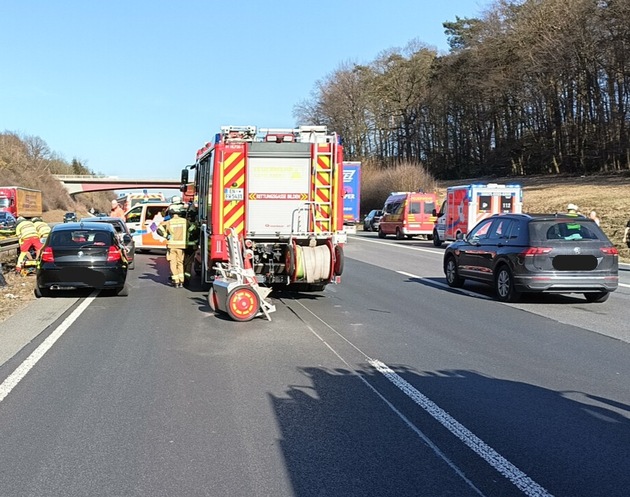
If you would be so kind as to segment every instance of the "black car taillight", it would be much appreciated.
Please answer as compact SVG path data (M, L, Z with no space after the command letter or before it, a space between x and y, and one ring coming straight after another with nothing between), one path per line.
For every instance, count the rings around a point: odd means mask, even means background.
M45 247L42 252L41 255L41 260L44 262L54 262L54 256L53 249L50 247Z
M118 261L122 258L120 250L119 250L114 246L110 246L108 250L107 261L108 262L116 262Z

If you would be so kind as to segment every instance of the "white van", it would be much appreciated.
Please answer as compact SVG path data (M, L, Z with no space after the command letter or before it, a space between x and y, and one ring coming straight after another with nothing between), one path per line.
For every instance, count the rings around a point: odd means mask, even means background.
M170 202L152 202L150 201L137 204L126 212L125 217L126 223L134 240L136 252L160 249L166 250L166 239L157 233L157 229L166 216Z

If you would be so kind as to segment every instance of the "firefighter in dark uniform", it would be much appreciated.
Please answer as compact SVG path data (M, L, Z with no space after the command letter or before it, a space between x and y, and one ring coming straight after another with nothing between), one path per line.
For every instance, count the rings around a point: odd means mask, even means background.
M192 269L196 252L198 247L200 234L200 229L198 221L198 211L196 207L193 203L190 203L186 213L186 217L188 222L186 247L184 251L184 285L189 286L192 273Z

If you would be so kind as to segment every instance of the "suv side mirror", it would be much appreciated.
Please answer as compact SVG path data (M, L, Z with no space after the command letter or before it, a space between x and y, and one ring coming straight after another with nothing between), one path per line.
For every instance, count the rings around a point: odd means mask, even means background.
M432 211L432 216L435 217L437 216L437 211L438 210L434 209Z
M128 234L124 234L122 238L124 244L128 244L131 243L132 239L132 237Z

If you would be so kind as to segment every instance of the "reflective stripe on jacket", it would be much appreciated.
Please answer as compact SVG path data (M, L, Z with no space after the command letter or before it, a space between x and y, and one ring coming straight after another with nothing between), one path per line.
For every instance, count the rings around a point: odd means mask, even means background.
M39 221L34 223L39 238L43 238L47 237L51 230L51 227L46 223L42 221Z
M164 225L169 236L167 243L167 248L183 249L186 247L187 229L187 220L178 216L175 216L164 223Z
M18 238L20 243L30 238L39 238L36 227L31 221L26 220L19 223L16 227L16 235Z

